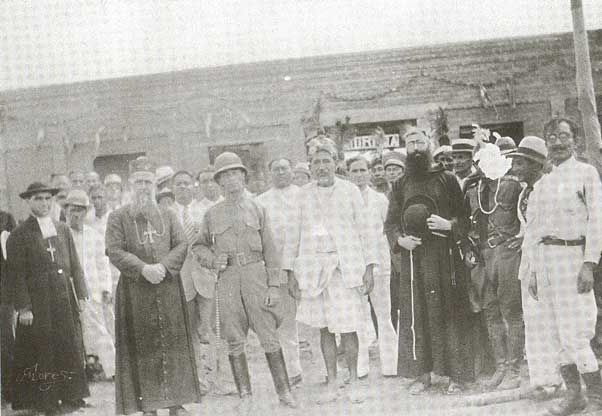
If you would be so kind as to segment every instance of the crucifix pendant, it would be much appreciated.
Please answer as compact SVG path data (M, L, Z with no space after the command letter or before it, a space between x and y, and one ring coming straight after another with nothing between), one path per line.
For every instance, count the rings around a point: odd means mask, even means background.
M50 253L52 262L54 263L55 261L54 253L56 250L57 249L53 247L49 239L48 241L48 248L46 248L46 251Z
M151 221L147 221L147 231L144 231L143 234L145 238L145 241L147 241L152 244L153 242L154 244L153 234L158 236L158 232L155 230L153 228L150 222Z

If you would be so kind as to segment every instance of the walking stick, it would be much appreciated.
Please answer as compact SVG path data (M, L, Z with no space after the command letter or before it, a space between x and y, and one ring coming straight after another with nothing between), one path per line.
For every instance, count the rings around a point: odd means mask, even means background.
M414 304L414 267L413 250L409 250L410 260L410 275L411 281L410 279L411 287L411 322L412 342L412 346L413 358L416 362L417 359L416 354L416 338L415 327Z
M214 295L215 299L215 313L216 335L216 373L215 371L216 382L219 382L219 377L221 366L221 350L222 350L220 317L219 296L218 287L219 277L221 270L221 268L216 275Z

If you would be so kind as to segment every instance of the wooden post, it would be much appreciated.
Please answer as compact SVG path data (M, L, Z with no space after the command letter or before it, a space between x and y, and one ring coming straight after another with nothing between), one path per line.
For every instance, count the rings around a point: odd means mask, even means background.
M597 168L599 173L602 175L602 143L600 125L597 116L596 104L592 76L587 33L585 29L583 8L581 0L571 0L571 7L573 23L573 32L576 66L576 78L578 101L578 107L580 111L584 130L583 134L586 148L586 153L590 162Z

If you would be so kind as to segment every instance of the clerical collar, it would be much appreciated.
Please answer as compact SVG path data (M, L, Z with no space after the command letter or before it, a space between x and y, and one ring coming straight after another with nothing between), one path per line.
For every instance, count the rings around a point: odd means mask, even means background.
M55 236L57 236L57 232L53 222L50 216L40 217L35 216L36 219L39 225L42 235L46 239Z

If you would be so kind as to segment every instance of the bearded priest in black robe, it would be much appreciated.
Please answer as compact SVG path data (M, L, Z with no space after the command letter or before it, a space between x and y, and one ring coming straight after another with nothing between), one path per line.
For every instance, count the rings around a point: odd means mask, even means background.
M84 353L79 314L88 295L83 273L69 228L64 224L53 220L50 215L51 199L59 191L41 183L33 183L20 196L30 205L31 215L10 234L7 243L7 268L4 301L11 302L18 315L14 351L14 359L11 377L13 409L33 409L48 415L54 415L61 411L70 411L85 405L83 398L89 395L84 369ZM64 408L59 409L59 400Z
M155 201L155 165L143 156L130 163L130 179L133 189L133 202L112 212L108 219L106 234L106 248L110 261L120 272L116 295L116 414L129 414L141 411L146 415L156 415L158 409L169 408L169 416L180 416L189 414L181 405L200 401L200 393L184 293L179 273L187 253L188 242L175 212L158 206Z
M470 314L466 273L456 244L466 232L468 225L468 216L463 203L463 196L457 179L441 165L434 165L432 161L431 142L423 131L415 128L406 133L406 174L393 184L385 229L391 248L392 256L401 256L400 285L397 289L399 302L396 306L400 310L398 376L415 379L409 388L411 393L418 394L430 386L430 372L450 377L448 393L456 393L462 390L467 383L474 381L473 359L470 340Z

